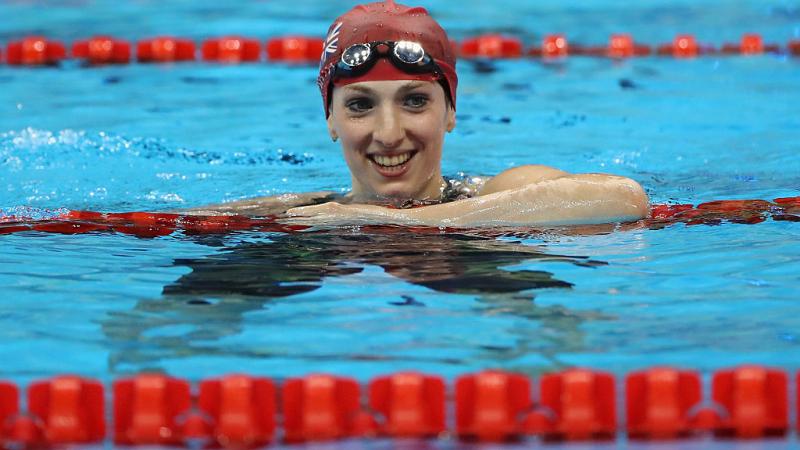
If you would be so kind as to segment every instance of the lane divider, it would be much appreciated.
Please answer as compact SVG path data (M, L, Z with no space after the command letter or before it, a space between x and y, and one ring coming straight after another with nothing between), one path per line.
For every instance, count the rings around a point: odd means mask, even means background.
M188 235L229 233L239 231L285 232L290 233L305 230L307 226L282 224L276 216L257 218L242 216L191 216L174 214L142 212L108 213L89 211L71 211L55 218L44 220L34 220L24 217L0 216L0 235L31 231L64 234L80 234L92 232L113 232L132 235L143 238L152 238L171 235L178 232ZM644 228L659 229L677 224L694 225L718 225L723 223L756 224L767 220L800 222L800 196L794 197L777 198L772 201L760 200L722 200L703 203L696 206L689 204L657 204L651 206L650 216L646 219L625 225L630 229ZM421 233L441 233L438 227L402 227L401 229ZM361 227L368 231L396 232L399 228L380 225Z
M260 58L261 48L258 40L232 36L215 39L209 39L203 42L201 50L203 60L208 61L215 61L228 63L249 62L257 62Z
M266 50L267 58L271 61L278 61L300 63L318 63L321 54L323 50L324 43L322 39L299 36L288 36L275 38L268 40L266 44Z
M278 382L266 377L237 374L202 380L195 386L187 380L162 374L146 373L112 382L111 424L107 428L104 386L95 380L67 374L33 382L27 389L27 409L20 408L22 390L14 383L0 382L0 446L32 448L56 445L101 443L108 439L119 445L183 445L234 448L262 446L277 442L298 443L351 438L454 438L471 441L504 442L537 437L546 441L608 441L624 433L630 440L664 440L709 435L725 439L756 439L787 436L793 429L800 434L800 423L789 424L789 375L784 371L750 364L713 373L709 395L705 395L700 372L669 367L656 367L630 373L624 379L625 416L621 417L616 403L617 380L612 374L580 367L541 376L537 383L526 375L492 369L460 376L449 386L442 377L415 372L401 372L373 378L364 387L351 378L328 374L314 374ZM793 382L800 386L800 373Z
M186 39L181 39L167 36L163 36L150 39L139 41L136 46L137 52L137 59L141 62L169 62L194 61L196 56L196 50L194 41Z
M302 36L282 36L271 38L262 45L258 40L239 36L228 36L207 39L201 43L199 55L194 41L170 36L162 36L141 40L134 44L108 36L98 36L74 42L68 56L65 43L40 36L31 36L9 42L6 47L5 62L10 65L40 66L56 65L70 57L84 61L91 65L108 64L125 64L131 62L131 48L136 48L136 61L162 63L200 60L229 63L259 62L264 56L268 61L313 64L318 62L323 46L322 38ZM745 33L737 43L725 43L718 47L698 42L692 34L679 34L669 43L651 46L635 42L630 34L613 34L606 45L598 46L586 46L570 43L564 34L546 34L540 43L527 48L519 38L493 33L464 39L461 43L452 41L453 48L461 58L508 59L526 56L547 59L560 59L571 55L582 56L609 57L617 59L655 55L679 58L691 58L708 55L741 55L782 54L800 56L800 40L790 40L785 47L774 43L765 43L759 34ZM0 61L3 55L0 50Z
M54 65L66 58L66 50L64 44L58 41L53 40L49 40L41 36L31 36L21 39L23 40L8 42L6 49L6 62L11 65Z
M80 40L73 43L72 50L72 56L76 59L82 59L91 64L125 64L130 62L131 58L131 44L125 41L115 39L109 36L96 36L86 40Z

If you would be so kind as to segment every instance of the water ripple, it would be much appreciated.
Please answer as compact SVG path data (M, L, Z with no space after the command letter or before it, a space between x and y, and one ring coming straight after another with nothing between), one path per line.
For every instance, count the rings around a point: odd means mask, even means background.
M103 157L116 154L122 154L138 158L165 161L179 160L203 164L242 166L255 166L265 164L284 163L294 165L303 165L314 160L313 154L307 153L298 154L280 149L262 149L238 150L229 154L221 152L201 150L175 146L162 139L143 137L130 138L101 132L92 135L84 131L67 129L54 132L29 127L19 131L10 131L0 134L0 164L15 170L47 167L64 162L58 156L67 156L74 159L74 164L83 164L82 157Z

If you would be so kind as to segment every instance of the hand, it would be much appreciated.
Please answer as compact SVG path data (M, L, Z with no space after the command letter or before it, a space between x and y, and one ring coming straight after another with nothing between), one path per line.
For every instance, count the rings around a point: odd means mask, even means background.
M408 214L408 210L392 209L375 205L359 204L352 204L346 205L335 202L328 202L319 205L307 206L289 209L286 213L287 218L281 219L282 223L312 225L355 225L378 224L412 224Z

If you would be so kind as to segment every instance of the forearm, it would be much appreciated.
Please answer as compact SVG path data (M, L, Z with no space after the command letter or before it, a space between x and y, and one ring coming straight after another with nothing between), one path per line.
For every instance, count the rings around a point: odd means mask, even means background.
M439 227L530 226L597 224L632 221L644 218L648 212L647 196L639 185L631 179L606 175L584 174L566 176L449 203L409 209L394 209L375 205L359 204L344 205L334 202L314 206L298 208L287 211L287 221L304 224L347 225L390 224L412 226L417 225Z
M645 217L648 212L647 196L637 183L627 178L592 174L566 176L558 178L456 202L408 210L404 210L404 220L421 225L462 227L504 225L551 225L590 224L631 221Z
M221 215L230 214L256 216L278 215L294 207L317 204L338 199L336 193L325 191L295 194L290 193L266 197L261 197L218 204L180 210L174 212L192 215Z

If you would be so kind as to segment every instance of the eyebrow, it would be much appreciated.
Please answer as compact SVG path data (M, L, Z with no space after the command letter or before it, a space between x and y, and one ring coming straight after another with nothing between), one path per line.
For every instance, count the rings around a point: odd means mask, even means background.
M347 85L345 89L348 90L356 91L365 93L369 94L375 92L371 89L366 87L360 86Z
M420 87L424 87L427 83L420 81L410 81L410 82L403 85L399 90L406 91L415 89Z
M403 92L415 89L426 85L426 82L418 81L414 80L404 84L397 90ZM347 90L351 90L368 94L372 94L376 91L368 87L355 85L349 85L345 87Z

